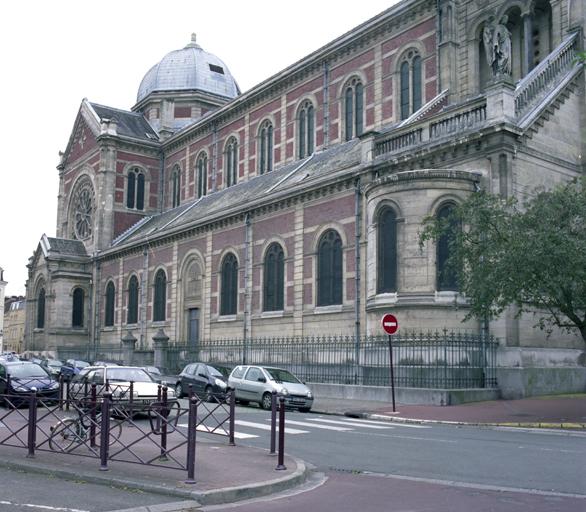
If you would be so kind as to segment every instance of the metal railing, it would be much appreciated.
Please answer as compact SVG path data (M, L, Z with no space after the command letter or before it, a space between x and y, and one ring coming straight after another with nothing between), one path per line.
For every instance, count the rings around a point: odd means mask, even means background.
M168 349L168 366L178 370L188 363L198 361L230 367L242 364L252 364L281 367L290 370L302 380L310 382L383 386L390 385L389 369L390 359L387 336L363 336L357 339L351 336L311 336L307 337L284 337L249 339L225 339L200 342L196 349L190 349L184 345L176 345ZM496 388L496 351L499 343L492 337L466 332L444 332L438 333L404 332L393 337L393 355L396 386L406 387L446 389Z

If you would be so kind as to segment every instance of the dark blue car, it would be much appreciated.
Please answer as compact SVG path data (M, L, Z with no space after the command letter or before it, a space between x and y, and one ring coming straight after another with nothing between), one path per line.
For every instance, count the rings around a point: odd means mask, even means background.
M24 361L0 361L0 400L6 405L10 407L17 407L29 404L29 397L34 388L36 389L38 397L41 403L45 403L58 400L59 384L49 374L43 367L36 363Z
M90 365L87 361L69 359L60 367L60 373L65 381L70 381L75 375L79 374L82 369Z

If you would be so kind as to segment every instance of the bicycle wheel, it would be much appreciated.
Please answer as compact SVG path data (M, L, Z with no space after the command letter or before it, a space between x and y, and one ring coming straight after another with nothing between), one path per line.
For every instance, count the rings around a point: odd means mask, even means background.
M51 434L49 438L49 446L52 450L65 452L69 450L72 445L82 443L81 426L78 419L71 418L67 418L59 421L58 423L51 427Z

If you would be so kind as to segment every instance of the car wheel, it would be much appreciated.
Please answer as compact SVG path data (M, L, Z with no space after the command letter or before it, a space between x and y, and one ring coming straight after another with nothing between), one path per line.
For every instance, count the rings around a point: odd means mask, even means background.
M272 394L267 392L263 395L260 406L264 409L267 410L271 410L272 408Z
M204 391L205 393L205 400L208 402L213 402L215 401L215 397L212 390L212 387L208 385L209 386L206 386Z
M311 408L309 407L301 407L300 409L299 407L299 412L303 413L307 413L310 412Z
M182 386L180 382L176 384L175 389L175 393L177 398L182 398L184 395Z

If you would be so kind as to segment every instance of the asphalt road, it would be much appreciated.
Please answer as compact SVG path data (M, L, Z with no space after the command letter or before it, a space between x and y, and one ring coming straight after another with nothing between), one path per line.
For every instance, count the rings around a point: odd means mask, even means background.
M304 459L323 471L337 471L355 473L368 472L422 478L432 481L456 482L515 489L586 495L586 434L580 433L471 427L406 425L364 421L349 418L291 412L287 411L288 427L304 432L288 434L286 438L286 452ZM260 436L236 441L240 443L268 448L268 433L237 422L236 432ZM250 407L238 409L238 421L269 425L270 413Z

